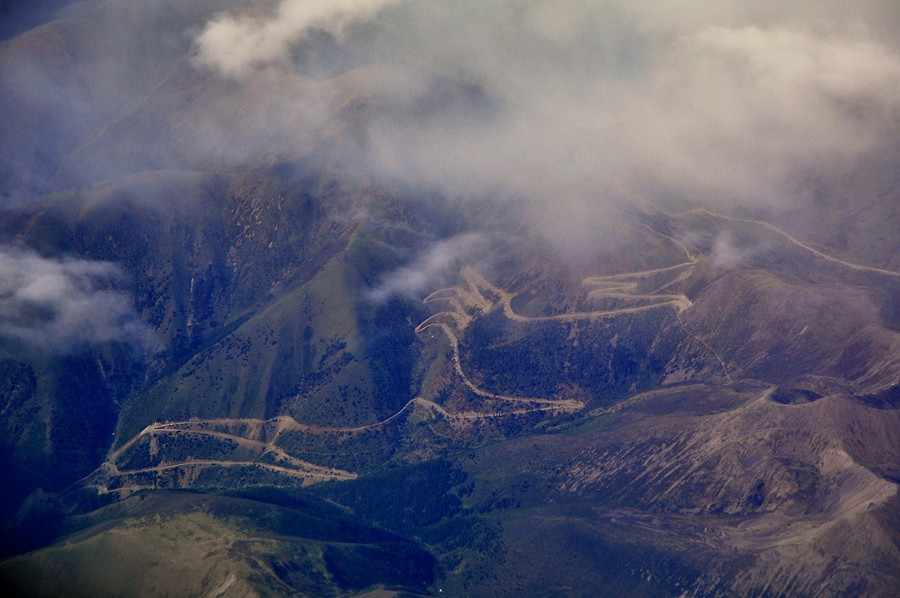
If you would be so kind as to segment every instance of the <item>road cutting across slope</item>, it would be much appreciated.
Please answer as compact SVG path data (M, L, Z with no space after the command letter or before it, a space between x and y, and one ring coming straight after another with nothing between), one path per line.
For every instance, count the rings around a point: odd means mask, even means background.
M274 444L283 433L322 434L352 434L380 428L408 412L418 410L427 420L436 414L452 425L485 419L539 412L573 412L583 409L584 404L577 400L511 396L491 392L479 387L466 376L461 363L458 333L467 328L478 315L485 314L499 306L507 319L518 322L572 322L580 320L592 321L667 307L674 307L678 316L692 304L684 294L661 291L687 278L698 260L684 244L669 236L657 233L681 247L689 261L660 268L609 275L588 277L583 280L589 300L612 299L626 304L620 308L527 317L515 312L512 303L516 295L492 284L470 267L463 268L461 274L464 284L437 290L424 299L425 304L445 302L449 309L432 315L416 327L417 334L436 327L446 334L452 348L454 369L466 386L476 395L488 399L515 404L509 409L486 412L467 411L452 413L436 403L419 397L411 399L398 411L382 421L355 427L326 427L303 424L285 415L266 420L226 418L153 423L110 455L106 470L110 475L122 476L187 467L254 465L271 471L308 479L351 479L355 474L316 465L296 458ZM118 470L118 459L139 440L149 435L195 436L229 441L275 461L278 465L260 461L198 460L161 464L155 467L125 471ZM768 223L720 215L704 210L692 210L720 218L761 225L783 235L793 243L823 258L850 268L890 275L900 275L894 272L847 262L826 255L806 245ZM651 279L668 274L662 284L654 284ZM704 341L694 338L715 354ZM723 361L716 355L728 377ZM641 287L654 289L640 292Z
M764 227L782 236L795 245L807 251L824 260L841 265L854 270L871 272L894 277L900 277L900 272L869 266L854 263L839 259L822 252L806 244L779 228L765 221L741 218L722 214L701 208L697 208L673 215L665 214L674 218L688 214L695 213L705 214L714 218L725 220L752 224Z
M850 262L834 257L814 248L774 225L765 221L726 215L715 211L702 208L697 208L674 214L670 214L637 195L629 191L617 179L616 184L621 194L646 212L655 211L674 219L691 213L704 214L717 219L746 223L764 227L782 236L793 244L805 250L822 259L854 270L871 272L893 277L900 277L900 272ZM692 255L683 244L667 235L663 235L677 243L684 249L690 260ZM657 234L663 234L648 227L647 228Z
M555 399L517 397L489 392L475 385L463 371L457 334L446 320L451 319L457 330L465 330L474 319L474 314L486 314L499 304L508 320L519 322L571 322L581 320L592 321L671 306L679 313L692 306L690 301L684 294L662 293L638 294L639 281L648 279L654 276L683 269L689 274L688 268L697 261L681 243L690 261L672 266L637 272L585 278L583 285L592 287L588 294L591 299L609 298L634 302L651 302L643 305L634 305L615 309L568 313L544 316L524 316L516 313L511 305L515 295L492 284L470 267L464 267L461 272L466 285L439 289L426 297L423 303L447 302L452 309L433 314L416 327L415 332L421 333L429 329L438 328L446 335L452 348L455 371L471 391L481 397L511 402L539 405L541 410L570 412L580 410L585 406L582 402L570 399L563 400ZM486 294L495 297L495 302L489 299ZM685 274L679 274L678 280L684 279ZM659 289L671 286L672 281Z
M650 301L650 304L611 309L538 316L523 316L514 311L512 304L515 295L493 285L471 268L467 266L462 269L461 273L468 287L448 287L437 290L424 299L425 304L443 301L450 303L455 309L442 311L427 319L415 329L419 332L431 326L446 325L436 321L442 317L451 317L462 331L474 320L469 311L476 311L482 314L487 313L499 302L505 316L512 321L523 322L539 322L544 321L571 322L581 320L597 320L632 313L637 313L672 305L679 313L691 307L691 302L684 294L637 294L638 281L663 273L685 269L695 264L697 259L676 265L644 271L586 278L583 282L584 286L593 287L587 296L592 299L610 298L631 301ZM497 302L491 302L482 294L481 289L499 298ZM669 282L658 289L662 289L685 277L679 274L678 280Z
M246 461L202 460L197 459L173 463L167 463L140 469L119 471L114 465L108 471L109 475L121 476L155 472L188 467L207 467L211 466L230 467L244 466L249 467L256 467L286 475L305 479L316 478L324 480L339 480L356 479L357 474L333 468L322 467L307 463L310 469L299 470L273 464L256 461Z
M416 328L416 332L420 333L432 327L438 327L447 335L453 350L453 359L456 372L471 391L481 397L517 403L524 403L544 406L542 410L562 411L569 412L581 410L584 406L582 402L569 399L563 400L517 397L492 393L484 390L472 383L462 370L459 351L458 339L448 325L440 322L431 322L431 317Z
M468 411L453 413L434 402L418 397L411 399L400 410L380 422L354 427L323 427L303 424L286 415L265 420L253 418L230 418L198 419L170 422L159 422L147 426L137 435L111 454L104 464L80 483L80 487L96 487L102 492L109 492L112 480L121 480L130 476L189 468L195 478L199 469L210 467L255 467L301 479L306 483L319 481L356 479L357 473L318 465L296 458L274 444L285 431L312 434L351 434L380 428L411 410L428 419L433 419L435 413L451 425L538 412L579 411L584 405L576 401L556 401L544 399L524 399L494 395L475 389L482 396L536 405L493 412ZM144 438L153 438L162 435L213 438L230 441L256 452L259 456L272 455L277 464L257 460L195 459L164 463L154 466L128 470L119 469L118 460L137 442ZM120 488L133 491L153 485L131 483ZM245 435L221 431L224 429L242 429ZM247 435L255 435L266 439L248 438Z

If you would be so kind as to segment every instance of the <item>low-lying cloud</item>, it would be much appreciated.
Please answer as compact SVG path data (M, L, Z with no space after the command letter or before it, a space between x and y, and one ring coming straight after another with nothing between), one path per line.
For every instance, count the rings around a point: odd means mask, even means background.
M10 164L24 154L23 145L50 137L74 149L89 130L100 132L77 149L90 158L67 163L80 174L94 169L100 178L129 169L227 170L309 158L340 163L344 170L448 196L510 199L525 205L533 223L565 253L609 237L615 205L639 199L651 203L689 199L722 209L738 206L768 211L813 209L808 181L828 190L828 177L849 172L898 138L900 121L900 9L894 0L757 2L682 0L293 0L254 3L153 1L142 13L178 16L142 16L141 31L128 32L133 20L126 12L108 28L94 28L91 54L108 58L77 65L87 74L41 95L61 98L34 131L0 123L10 142ZM50 89L41 77L8 78L25 115L36 106L25 91ZM55 144L34 152L42 169ZM97 14L113 13L114 2L97 9ZM16 180L29 181L29 173L16 173Z
M140 350L154 347L153 337L135 312L127 295L109 288L110 283L118 279L121 275L115 264L69 258L57 259L45 258L33 252L7 246L0 246L0 339L22 343L30 348L53 353L67 353L105 342L114 341L127 343Z
M713 265L718 268L729 269L745 264L758 254L768 249L768 245L764 243L740 243L731 232L726 230L718 233L715 237L710 255Z
M274 15L266 17L240 16L220 14L207 24L196 40L197 52L195 60L198 65L213 67L228 76L241 76L254 67L264 67L271 63L284 61L292 45L307 35L310 29L319 29L340 38L349 24L374 17L386 5L395 3L399 0L282 0Z
M582 226L585 214L598 221L610 216L603 203L622 200L621 189L645 183L727 205L740 204L769 209L793 208L804 199L795 182L859 158L897 130L900 107L900 54L863 20L885 12L884 3L866 2L847 26L848 9L831 4L795 3L749 8L726 2L719 7L684 1L685 17L662 1L618 2L508 0L490 3L461 0L308 2L285 0L270 17L221 15L213 19L196 39L199 63L215 66L224 76L240 76L247 86L306 80L296 67L296 42L314 28L331 33L350 62L363 68L326 84L323 113L332 113L350 98L380 108L355 122L351 144L338 150L343 157L354 154L372 171L388 178L437 188L451 195L511 195L536 204L540 222L574 213L573 226Z
M486 237L480 233L465 233L436 242L409 264L393 271L379 284L368 293L368 297L372 302L381 303L395 296L419 299L423 293L432 291L437 286L458 274L460 267L466 264L486 259L486 252L488 245Z

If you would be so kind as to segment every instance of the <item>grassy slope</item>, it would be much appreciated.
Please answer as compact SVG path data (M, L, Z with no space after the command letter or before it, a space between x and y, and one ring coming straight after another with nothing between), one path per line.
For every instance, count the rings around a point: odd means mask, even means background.
M396 561L398 542L426 565L429 558L395 537L345 535L363 522L423 540L442 559L447 589L478 595L680 595L689 587L700 593L898 594L896 498L844 511L840 498L897 480L896 399L887 386L898 380L898 283L817 260L768 229L696 215L648 222L667 235L700 230L696 254L710 254L716 231L727 228L735 241L755 248L740 265L719 270L707 259L681 287L694 303L682 320L667 314L593 326L527 326L483 318L466 334L464 364L474 380L492 390L526 395L573 391L594 399L597 411L549 422L550 434L519 439L455 456L310 491L345 506L355 522L329 512L330 527L260 503L301 504L297 496L258 495L259 503L172 494L141 495L73 525L90 527L62 544L0 563L0 574L53 596L73 587L96 593L306 592L318 596L394 583L420 587L429 581ZM41 214L13 228L17 239L52 256L71 254L121 263L139 312L166 348L146 371L120 346L103 346L84 359L48 359L25 355L0 365L16 382L0 388L4 401L5 477L31 488L79 476L102 460L120 407L118 438L122 443L149 422L167 418L290 414L305 421L342 425L375 421L391 413L415 393L416 346L405 318L422 319L410 306L372 306L358 300L361 289L417 244L418 229L407 240L373 229L352 239L322 208L330 204L351 214L362 205L314 177L267 167L264 174L223 177L159 170L56 194ZM134 99L101 94L104 72L90 67L105 51L85 22L74 18L0 47L0 61L12 49L41 55L41 72L68 92L74 102L46 107L73 125L64 130L28 103L5 101L23 125L4 130L0 162L23 166L60 188L135 169L184 167L197 157L162 152L179 121L166 118L174 102L205 112L204 88L190 84L187 66L171 70L180 51L132 72L144 78ZM532 431L529 426L480 426L438 445L439 424L411 420L356 443L338 443L344 460L377 471L401 445L408 455L430 457ZM827 213L810 227L845 259L896 267L895 201L866 203L848 226L829 223ZM497 264L495 283L520 292L544 276L534 293L514 304L527 316L584 308L585 303L553 265L521 267L523 260ZM592 275L678 264L682 250L657 235L628 233ZM603 409L670 376L721 384L751 377L781 386L771 400L757 396L766 385L748 383L659 393L612 414ZM452 394L461 406L471 401L434 342L424 345L429 398ZM77 109L91 93L101 101L89 115ZM894 193L895 180L874 183L875 195ZM182 23L198 17L189 11L168 16ZM163 131L154 143L141 143L150 129ZM437 228L454 218L433 213ZM337 450L326 442L303 450ZM841 561L836 571L821 566L830 559ZM353 450L372 456L354 461Z
M333 507L310 505L287 508L237 498L159 493L150 495L140 494L74 522L82 529L55 546L0 563L0 582L15 595L44 596L77 596L114 595L149 596L177 595L266 596L289 595L314 596L345 595L385 584L413 589L433 581L434 559L414 542L355 522Z

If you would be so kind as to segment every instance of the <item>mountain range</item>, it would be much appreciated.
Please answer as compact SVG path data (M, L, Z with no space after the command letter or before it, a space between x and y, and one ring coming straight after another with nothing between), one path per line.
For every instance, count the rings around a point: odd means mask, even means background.
M736 7L693 23L659 24L654 1L631 11L619 3L503 2L492 8L441 2L130 2L100 0L71 4L40 26L27 21L0 48L0 437L2 553L0 580L9 595L398 596L896 596L900 590L900 154L896 149L900 55L880 31L882 3L865 4L872 28L846 34L800 27L796 19L839 18L843 9L808 9L774 24ZM691 66L654 70L673 51ZM714 79L708 101L693 91ZM789 58L800 65L786 75L777 66Z

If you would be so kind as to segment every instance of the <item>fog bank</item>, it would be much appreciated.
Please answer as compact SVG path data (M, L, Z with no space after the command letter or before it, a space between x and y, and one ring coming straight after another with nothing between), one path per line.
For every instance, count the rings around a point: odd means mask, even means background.
M719 209L739 208L773 213L815 210L811 180L827 190L829 177L850 173L897 139L900 92L900 9L895 2L764 2L528 0L293 0L248 2L155 0L137 7L114 1L85 3L68 19L9 41L0 83L4 102L23 117L2 124L4 193L10 196L147 169L233 170L255 168L293 159L340 165L345 173L451 197L474 197L519 204L545 236L564 251L591 250L615 227L616 205L695 201ZM53 26L66 35L68 58L56 54Z

